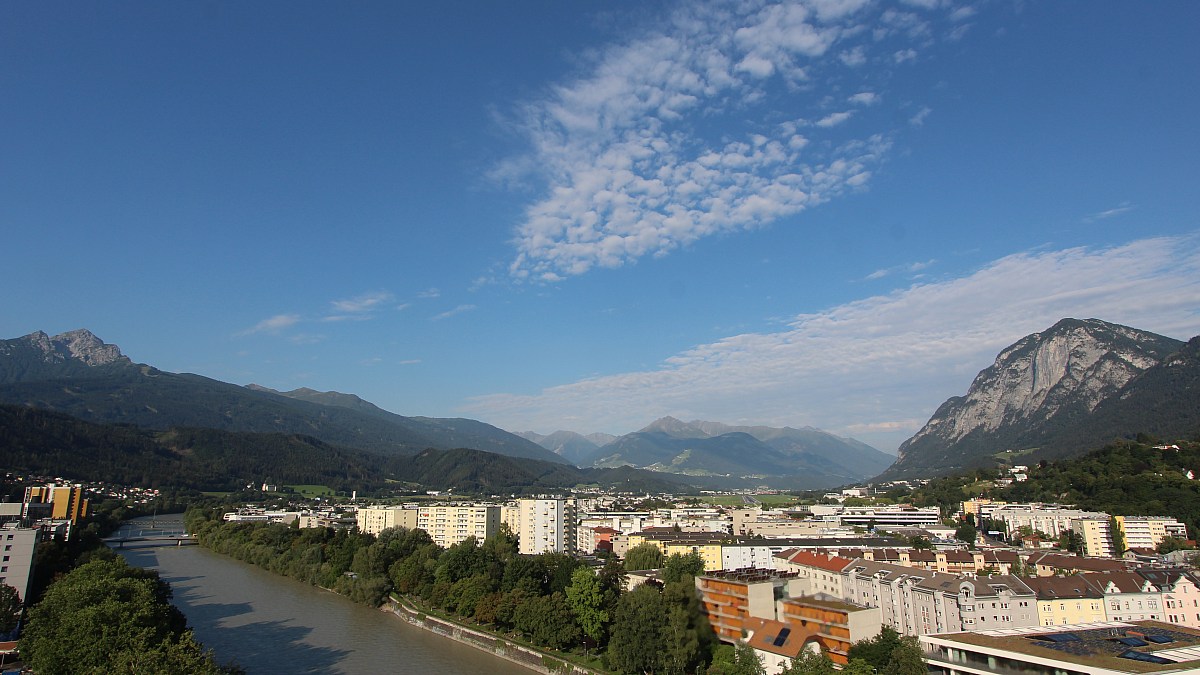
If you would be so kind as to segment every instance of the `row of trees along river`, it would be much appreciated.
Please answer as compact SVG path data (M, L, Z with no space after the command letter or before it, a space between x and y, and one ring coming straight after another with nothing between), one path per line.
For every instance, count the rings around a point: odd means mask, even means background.
M763 670L750 649L718 645L702 612L692 579L704 566L697 555L663 557L652 544L632 549L623 564L612 559L596 574L567 554L517 555L517 540L505 531L477 545L472 539L443 550L422 530L395 529L374 536L351 531L252 523L225 523L219 509L189 511L186 525L206 547L133 548L122 551L124 559L102 545L93 522L78 541L48 543L38 557L43 579L37 580L20 645L27 664L40 673L115 673L490 672L507 675L524 669L467 646L447 648L445 640L374 609L390 594L433 616L439 615L492 631L498 644L527 642L549 653L542 665L565 669L568 662L623 673L760 674ZM918 648L886 628L879 638L853 646L849 674L924 672ZM627 569L663 568L664 583L623 591ZM787 675L830 674L833 666L825 657L807 657L793 664ZM141 530L149 519L139 519L123 526ZM362 604L350 603L318 587L344 594Z
M422 529L390 529L376 536L355 531L222 521L219 510L189 510L186 525L204 547L286 576L334 591L374 608L394 593L424 611L489 629L501 639L527 643L587 667L624 673L706 673L710 675L757 674L763 671L751 651L718 644L702 611L692 577L703 570L703 562L697 554L664 556L649 543L631 550L623 563L610 559L597 574L573 557L562 553L519 556L517 539L505 529L481 543L472 538L443 550ZM851 673L925 673L918 646L888 630L876 639L853 646ZM662 585L648 584L624 592L626 571L662 567ZM807 658L793 665L789 675L833 672L831 662L823 658ZM555 658L544 662L554 667Z

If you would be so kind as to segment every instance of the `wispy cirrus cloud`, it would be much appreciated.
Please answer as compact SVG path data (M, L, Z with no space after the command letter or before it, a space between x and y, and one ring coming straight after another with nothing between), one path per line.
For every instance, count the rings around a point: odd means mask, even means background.
M495 394L472 399L463 411L506 427L551 431L565 426L564 420L587 419L593 428L616 432L634 429L661 415L779 425L811 425L855 436L889 450L915 431L947 397L963 394L974 375L989 364L1002 348L1065 317L1102 319L1185 339L1200 332L1200 235L1149 239L1105 249L1075 248L1026 252L1003 257L965 276L910 287L792 318L782 331L734 335L687 350L646 371L615 374L560 385L532 394Z
M254 326L237 333L237 335L242 336L257 334L277 334L284 330L293 326L301 320L300 314L280 314L268 318L261 321Z
M1113 208L1108 209L1085 216L1082 220L1083 223L1092 223L1101 220L1112 218L1134 210L1136 207L1128 201L1126 201Z
M863 280L870 281L882 279L898 273L903 274L915 274L931 267L936 261L932 259L927 261L910 263L877 270L866 276Z
M477 309L477 306L473 304L460 304L454 308L431 317L431 321L439 321L447 319L457 315Z
M330 322L353 321L362 321L370 319L375 311L390 304L394 301L394 295L386 291L374 291L357 296L353 298L331 301L331 306L334 313L324 316L321 321Z
M600 267L618 267L648 255L659 256L713 234L759 227L799 213L865 185L890 146L891 122L850 125L854 111L823 111L824 92L865 84L859 66L872 59L895 64L913 60L932 38L927 18L916 12L883 9L865 0L817 1L810 2L682 4L661 27L597 51L595 59L576 79L563 82L521 108L509 124L527 140L528 151L496 167L495 178L544 184L543 196L528 205L514 236L517 254L508 269L514 278L555 281ZM862 107L879 102L875 91L854 95L852 102Z

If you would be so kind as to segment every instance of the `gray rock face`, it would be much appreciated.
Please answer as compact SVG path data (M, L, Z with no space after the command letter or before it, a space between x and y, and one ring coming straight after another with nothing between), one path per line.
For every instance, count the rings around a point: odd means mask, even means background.
M1035 443L1040 433L1059 418L1085 416L1135 378L1179 348L1183 343L1155 334L1094 319L1063 319L1045 332L1032 334L1000 352L993 365L978 374L965 396L952 398L945 402L918 433L901 445L896 469L912 466L940 469L931 459L938 454L943 462L964 467L966 455L1021 449L1022 444Z
M122 365L132 364L117 346L106 344L88 331L80 329L52 337L40 331L18 338L0 341L0 383L4 383L60 377L85 376L93 372L93 368L115 364Z
M79 361L89 366L101 366L120 361L129 361L116 345L106 344L85 328L61 334L40 342L38 346L46 351L47 360L56 358L64 360L69 358ZM46 338L44 333L39 332L34 334Z

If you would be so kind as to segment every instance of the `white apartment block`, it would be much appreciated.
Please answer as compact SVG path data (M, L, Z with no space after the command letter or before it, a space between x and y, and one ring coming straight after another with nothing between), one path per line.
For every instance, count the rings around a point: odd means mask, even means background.
M1044 532L1052 538L1056 538L1064 532L1072 529L1072 522L1083 518L1096 517L1108 518L1108 514L1097 512L1089 512L1076 509L1025 504L1010 504L992 511L992 518L1004 523L1009 534L1015 533L1022 527L1029 526L1032 530Z
M557 498L518 499L517 529L513 530L519 537L519 554L534 555L546 552L569 552L575 550L577 544L574 500Z
M1127 549L1155 549L1166 537L1173 537L1181 539L1187 539L1187 527L1172 517L1160 516L1116 516L1115 520L1123 532Z
M417 527L426 531L436 544L444 548L455 545L470 537L475 537L477 545L482 544L486 538L498 532L501 524L501 507L496 505L471 505L467 506L447 506L419 507L417 515Z
M377 535L385 529L401 527L408 529L418 528L418 509L395 506L391 507L381 507L360 507L356 513L356 522L360 532Z
M28 596L32 571L40 530L36 528L21 528L15 523L9 523L0 529L0 584L8 585L17 591L21 600L25 602Z
M839 525L847 526L888 528L889 527L920 527L924 525L936 525L941 522L940 507L922 507L924 508L896 506L879 508L867 507L843 507L840 512L825 517L826 522L835 522Z
M882 621L904 635L915 635L1000 628L1013 628L1038 625L1037 598L1033 591L1017 577L1005 576L970 578L857 559L842 572L844 600L851 603L880 608Z

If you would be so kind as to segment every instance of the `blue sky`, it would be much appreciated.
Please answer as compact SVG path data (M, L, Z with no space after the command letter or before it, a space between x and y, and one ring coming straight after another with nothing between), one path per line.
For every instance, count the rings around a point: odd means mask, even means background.
M581 2L481 3L6 3L0 6L0 284L0 337L88 328L139 362L237 383L352 392L401 415L470 416L513 430L630 432L663 415L725 422L819 427L893 450L1007 345L1064 317L1095 317L1186 339L1200 333L1200 57L1197 3L864 1L828 0L795 4Z

